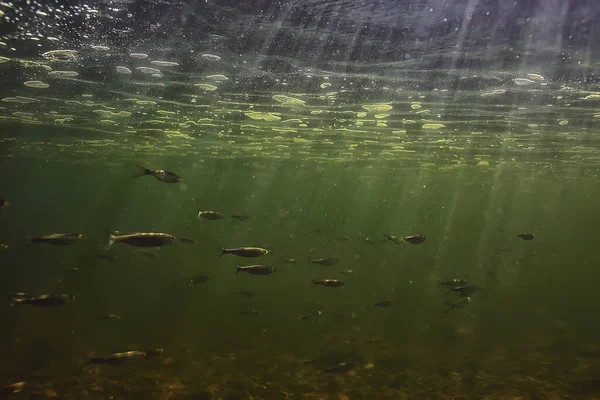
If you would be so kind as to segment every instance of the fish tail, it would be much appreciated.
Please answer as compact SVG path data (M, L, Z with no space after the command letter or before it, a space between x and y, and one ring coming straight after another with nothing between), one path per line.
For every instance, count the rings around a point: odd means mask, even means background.
M23 303L23 299L13 298L10 306L13 307L16 305Z
M134 177L138 177L143 176L147 174L148 174L149 170L145 167L139 164L136 164L139 169L140 167L140 171L136 174L132 176Z
M234 276L238 274L241 270L241 267L237 265L236 264L237 269L235 273L234 272Z
M106 247L111 247L115 242L117 237L112 233L109 233L109 237L108 246Z
M453 289L450 289L449 291L444 294L446 295L450 293L453 292Z
M320 284L320 282L316 280L312 279L311 278L311 282L314 284Z
M220 256L224 256L222 255L227 254L227 250L224 248L223 247L220 255Z

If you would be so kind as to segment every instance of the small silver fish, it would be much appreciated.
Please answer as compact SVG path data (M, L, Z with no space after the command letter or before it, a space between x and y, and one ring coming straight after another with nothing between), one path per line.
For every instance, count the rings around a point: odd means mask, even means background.
M448 309L443 312L442 315L443 316L447 315L449 312L455 309L459 309L464 307L469 304L471 300L470 297L461 297L460 299L453 303L446 303L448 307Z
M198 211L197 218L199 219L204 218L202 219L213 220L219 220L224 218L224 216L222 213L215 211L203 211L199 209Z
M242 248L222 249L221 256L227 254L232 254L241 257L258 257L263 256L269 253L269 251L265 249L256 247L240 247Z
M253 275L268 275L274 273L276 270L276 268L264 265L250 265L248 266L237 266L237 270L235 274L239 273L240 272L246 272Z
M18 293L13 297L11 306L18 305L28 305L42 307L49 307L62 306L69 303L73 302L76 298L72 295L68 294L45 294L37 296L32 296L25 293Z
M345 285L345 282L339 280L333 279L327 279L320 281L312 280L313 284L320 285L327 287L340 287Z
M521 233L523 234L518 234L517 237L522 238L524 240L531 240L535 239L535 234L531 233Z
M176 183L180 182L182 178L178 174L160 169L158 170L149 169L145 167L138 164L138 166L141 170L140 172L134 175L134 177L139 177L147 175L155 177L158 180L165 183Z
M109 246L111 246L115 243L122 243L139 247L160 247L174 243L177 239L172 235L164 233L134 233L118 236L111 233L109 236Z
M85 238L85 235L78 233L68 233L64 234L60 233L54 233L49 235L38 237L32 237L30 245L36 243L44 243L49 244L54 246L71 245L75 244L79 241Z
M340 261L338 258L332 257L325 257L327 258L323 258L311 260L311 261L313 264L317 264L325 266L330 266L335 264L339 262Z

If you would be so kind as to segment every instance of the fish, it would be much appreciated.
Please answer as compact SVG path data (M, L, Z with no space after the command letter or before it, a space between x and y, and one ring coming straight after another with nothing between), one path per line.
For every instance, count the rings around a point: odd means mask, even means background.
M156 258L157 256L158 255L150 251L142 249L138 249L133 253L137 254L142 255L149 258Z
M250 216L241 214L231 214L231 217L240 221L245 221L249 220Z
M404 240L409 243L414 244L421 244L425 242L426 240L426 236L421 234L416 234L418 235L413 235L404 237Z
M53 246L72 245L85 238L85 235L78 233L65 233L67 234L59 233L54 233L49 235L39 237L35 237L31 238L31 242L29 245L36 243L45 243L49 244Z
M107 315L103 315L99 318L103 319L108 320L121 320L122 318L122 316L115 314L105 314Z
M129 363L137 361L144 359L151 358L161 355L164 349L152 349L154 350L140 351L131 351L119 353L115 353L105 357L95 358L90 359L83 367L92 364L105 364L116 365Z
M520 233L522 234L518 234L517 237L522 238L524 240L533 240L535 238L535 234L531 233Z
M241 257L258 257L263 256L269 253L269 251L265 249L256 247L240 247L242 248L222 249L221 256L227 254L232 254Z
M445 286L450 289L451 288L459 287L461 286L465 286L468 282L467 280L461 279L454 279L446 281L441 281L439 282L441 286Z
M235 275L240 272L246 272L253 275L268 275L274 273L276 270L276 268L264 265L251 265L247 266L237 266L237 270L235 274L233 275Z
M199 209L197 215L197 219L201 219L201 218L209 220L219 220L224 218L224 216L222 213L215 211L203 211Z
M351 240L351 237L346 235L342 235L340 236L336 236L336 239L340 241L347 241Z
M316 311L305 315L303 315L299 318L302 320L312 319L311 318L320 316L323 313L320 311Z
M318 259L310 260L313 264L317 264L325 266L330 266L335 264L339 262L340 261L338 258L332 257L325 257L327 258L322 258Z
M27 385L28 384L24 381L20 381L15 383L4 386L0 389L0 394L15 394L21 392Z
M452 287L446 294L448 294L452 292L459 294L459 296L464 297L468 297L481 289L476 285L467 285L465 286Z
M345 285L345 282L339 280L333 279L327 279L320 281L312 280L313 284L320 285L327 287L340 287Z
M321 374L336 373L345 373L350 371L355 368L357 367L356 363L352 362L343 362L333 367L327 368L321 372L323 373Z
M80 268L74 267L70 268L61 268L62 271L69 272L79 272L80 270Z
M446 302L447 307L449 308L442 313L442 317L446 315L451 311L455 309L459 309L464 307L470 303L471 299L470 297L462 297L453 303L450 303Z
M382 243L386 243L385 242L391 241L395 244L401 244L402 242L401 238L398 236L393 235L389 235L385 233L383 233L383 236L386 238L380 242Z
M10 206L10 202L7 200L2 198L1 200L0 198L0 209L5 208L9 206Z
M378 302L373 305L376 307L385 308L389 307L394 304L393 303L391 300L385 300Z
M287 259L283 261L283 263L290 264L296 264L296 260L292 258L288 259Z
M191 285L202 284L210 284L211 282L210 277L206 275L199 275L191 278L188 283L191 287Z
M0 244L0 250L6 250L10 247L6 244Z
M183 243L188 244L197 244L198 242L198 241L192 238L180 237L177 239Z
M139 247L159 247L171 244L177 240L174 236L164 233L134 233L118 236L111 233L109 236L109 241L108 245L109 247L116 243L122 243Z
M139 177L147 175L153 176L158 180L165 183L178 183L183 179L178 174L160 169L158 170L149 169L145 167L138 164L137 166L142 170L140 172L134 175L134 177Z
M18 305L27 305L43 307L49 307L62 306L69 303L73 302L75 300L75 296L68 294L45 294L37 296L32 296L25 293L18 293L13 297L11 306Z
M339 272L344 275L355 275L355 271L351 269L349 269Z

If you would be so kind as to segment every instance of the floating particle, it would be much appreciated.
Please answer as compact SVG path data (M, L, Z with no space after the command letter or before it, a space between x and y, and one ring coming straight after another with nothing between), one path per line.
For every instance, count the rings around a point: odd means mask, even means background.
M361 107L369 112L385 112L390 110L394 108L390 105L385 103L380 103L376 104L366 104L361 106Z
M544 77L538 74L527 74L527 77L535 81L543 81L544 79Z
M377 114L373 117L376 119L381 119L386 118L390 116L390 114Z
M331 87L331 83L327 82L325 82L321 84L320 87L324 89L330 87Z
M515 84L520 86L529 85L535 83L533 80L524 78L516 78L513 80Z
M444 125L440 123L427 123L422 126L422 129L434 130L437 129L445 128L445 125Z
M118 124L114 121L110 120L101 120L100 119L99 124L104 125L115 125Z
M53 61L55 60L72 61L76 59L77 57L77 51L75 50L54 50L43 53L42 56L47 59Z
M304 106L306 101L299 99L283 95L273 95L272 99L282 104L292 106L300 106L298 105Z
M211 76L207 76L206 79L211 80L217 82L221 82L229 80L230 79L223 75L209 75Z
M202 89L208 91L214 91L218 88L217 86L208 84L201 83L199 84L195 84L194 86Z
M91 48L98 51L109 51L110 49L109 47L101 45L92 45Z
M421 108L422 107L421 104L417 103L413 103L412 105L411 103L411 109L413 110L417 110Z
M568 125L569 121L567 120L560 120L559 123L559 125L563 126Z
M481 94L481 97L490 97L500 95L506 93L506 90L504 89L496 89L494 90L489 92L485 92Z
M154 68L146 67L137 67L136 70L141 72L145 74L159 74L162 72L159 70Z
M281 118L277 116L270 113L262 112L246 112L245 115L254 120L255 120L276 121L281 119Z
M483 161L479 161L476 165L478 167L489 167L490 165L488 161L487 161L481 160Z
M24 85L28 87L33 88L45 89L49 87L49 84L39 81L26 81L28 82L24 82Z
M132 74L132 72L129 68L122 66L116 66L116 69L117 73L129 75L130 74Z
M209 54L202 54L202 56L201 57L209 61L218 61L222 58L218 56L217 55Z
M147 59L148 57L148 55L144 53L131 53L128 55L132 58L137 59Z
M153 60L155 61L151 61L151 64L163 67L175 67L180 65L176 62L165 61Z
M76 77L80 74L78 72L74 71L50 71L48 74L49 76L54 77Z
M364 112L360 112L356 114L356 117L359 118L365 118L367 115L368 114Z
M157 78L161 78L165 75L162 74L162 72L158 72L160 73L155 73L151 74L152 77Z

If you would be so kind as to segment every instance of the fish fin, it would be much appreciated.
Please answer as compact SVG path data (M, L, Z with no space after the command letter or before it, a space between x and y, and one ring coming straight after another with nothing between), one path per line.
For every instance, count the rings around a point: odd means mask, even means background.
M136 164L139 169L140 167L140 171L136 174L132 176L134 177L138 177L143 176L147 174L149 170L145 167L139 164Z
M391 240L392 238L392 237L384 232L382 232L383 236L387 239L385 240Z

